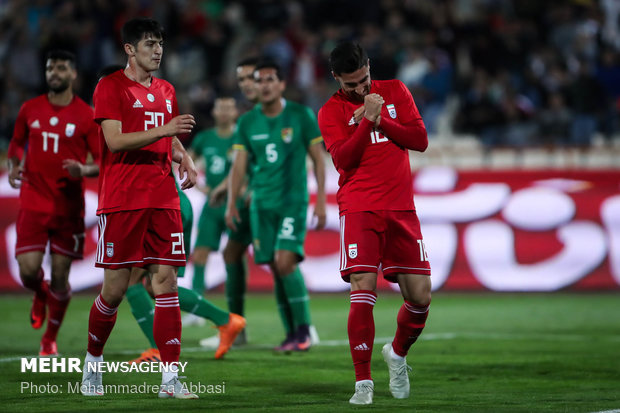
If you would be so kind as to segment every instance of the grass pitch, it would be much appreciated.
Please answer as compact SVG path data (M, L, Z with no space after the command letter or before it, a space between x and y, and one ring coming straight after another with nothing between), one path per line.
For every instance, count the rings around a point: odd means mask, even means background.
M351 407L347 402L354 389L354 376L347 341L348 294L313 295L311 303L313 319L321 338L321 344L302 354L276 355L270 349L284 337L273 296L264 294L249 295L247 303L249 345L232 349L223 360L213 360L214 351L205 351L198 345L199 339L215 334L210 327L184 327L181 360L188 362L185 382L206 386L223 386L224 393L202 393L199 400L160 400L154 393L112 394L90 399L70 392L69 384L81 381L80 373L20 373L20 357L36 355L42 330L31 330L28 319L31 297L26 295L0 296L0 410L4 412L84 412L165 411L314 412L357 411L365 409L394 412L597 412L620 409L620 294L460 294L439 292L434 295L427 327L407 359L413 368L411 398L404 400L393 399L388 390L388 373L380 355L381 345L391 339L395 330L395 316L402 299L394 293L381 293L374 311L376 334L372 365L376 396L372 406ZM58 346L62 356L83 358L86 348L88 315L95 293L74 296L59 336ZM125 301L120 308L118 320L105 349L105 361L132 359L148 346ZM104 385L156 385L160 383L160 373L105 373ZM223 295L210 295L210 299L221 306L225 305ZM47 391L33 393L33 387Z

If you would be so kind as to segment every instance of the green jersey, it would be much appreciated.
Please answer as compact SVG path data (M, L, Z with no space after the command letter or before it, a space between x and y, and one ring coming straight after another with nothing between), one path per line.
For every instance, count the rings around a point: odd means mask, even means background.
M315 115L310 108L294 102L285 101L284 109L278 116L268 117L264 115L260 103L240 117L234 149L247 150L251 176L252 202L257 209L274 209L293 204L308 203L306 164L306 156L309 146L322 140Z
M205 176L207 186L213 189L223 181L227 176L232 162L231 158L232 150L232 146L234 139L232 136L227 138L218 136L216 128L211 128L198 133L192 142L191 147L197 154L204 157L206 164Z

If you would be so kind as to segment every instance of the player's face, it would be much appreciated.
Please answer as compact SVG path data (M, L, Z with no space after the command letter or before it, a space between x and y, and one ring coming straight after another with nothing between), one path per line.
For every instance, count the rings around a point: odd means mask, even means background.
M257 92L256 85L253 78L254 66L248 65L244 66L240 66L236 68L237 83L239 88L245 97L247 99L252 102L257 102Z
M285 88L285 82L279 79L276 69L270 68L263 68L254 72L254 78L258 93L258 101L264 104L268 104L280 99L281 98Z
M339 82L341 90L348 96L354 100L363 101L365 96L370 93L371 81L369 69L369 65L368 64L352 73L344 73L339 75L333 74L334 78Z
M46 81L49 89L56 93L62 92L68 89L77 76L76 72L72 67L69 61L57 59L48 59L46 63Z
M132 48L135 54L136 62L141 68L147 72L150 72L158 70L160 65L163 54L163 39L160 37L156 37L151 34L145 34L144 38L138 42L137 47Z
M236 105L235 99L231 98L220 98L215 101L213 110L213 114L216 124L228 124L233 122L237 117L238 113Z

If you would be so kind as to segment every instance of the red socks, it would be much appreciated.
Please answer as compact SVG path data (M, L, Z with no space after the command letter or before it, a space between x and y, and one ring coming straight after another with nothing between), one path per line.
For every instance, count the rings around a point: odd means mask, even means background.
M157 347L160 352L162 362L167 363L178 362L181 348L181 316L177 292L156 295L155 300L156 301L153 325L153 334Z
M87 351L93 356L97 357L102 355L103 348L112 330L116 320L118 307L112 307L105 302L100 294L96 299L91 308L89 319L88 334L89 334Z
M397 330L392 345L394 352L398 355L404 357L406 356L410 348L415 342L423 330L428 315L430 304L421 306L413 304L405 300L399 311L397 318Z
M376 300L376 293L369 290L357 290L350 293L351 304L348 321L348 333L351 353L355 370L356 381L365 380L371 380L370 368L370 364L375 333L375 328L373 314L373 310Z
M49 311L47 326L46 330L42 338L42 341L52 342L56 340L57 334L63 320L71 298L71 290L62 293L58 293L50 289L47 296L47 304Z

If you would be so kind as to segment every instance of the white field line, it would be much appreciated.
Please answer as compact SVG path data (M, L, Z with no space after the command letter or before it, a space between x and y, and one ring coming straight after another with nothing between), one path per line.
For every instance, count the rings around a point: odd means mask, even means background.
M432 333L422 334L419 339L422 341L435 341L444 340L467 339L508 340L525 340L552 341L565 340L572 341L591 341L593 336L587 335L563 334L514 334L492 333L482 333L471 332L467 333ZM239 347L234 347L234 351L257 350L272 350L274 345L264 344L250 344ZM341 340L322 340L315 346L324 347L329 347L348 346L348 339ZM139 355L145 348L121 350L106 352L106 355ZM182 352L187 353L208 352L215 349L200 346L198 347L182 347ZM19 361L24 357L29 358L34 356L30 354L28 355L16 356L0 358L0 363L5 363ZM375 337L374 344L384 344L392 341L393 337ZM598 340L620 342L620 337L616 336L611 336L607 337L597 337ZM599 413L620 413L620 410L611 410L604 412L596 412Z

